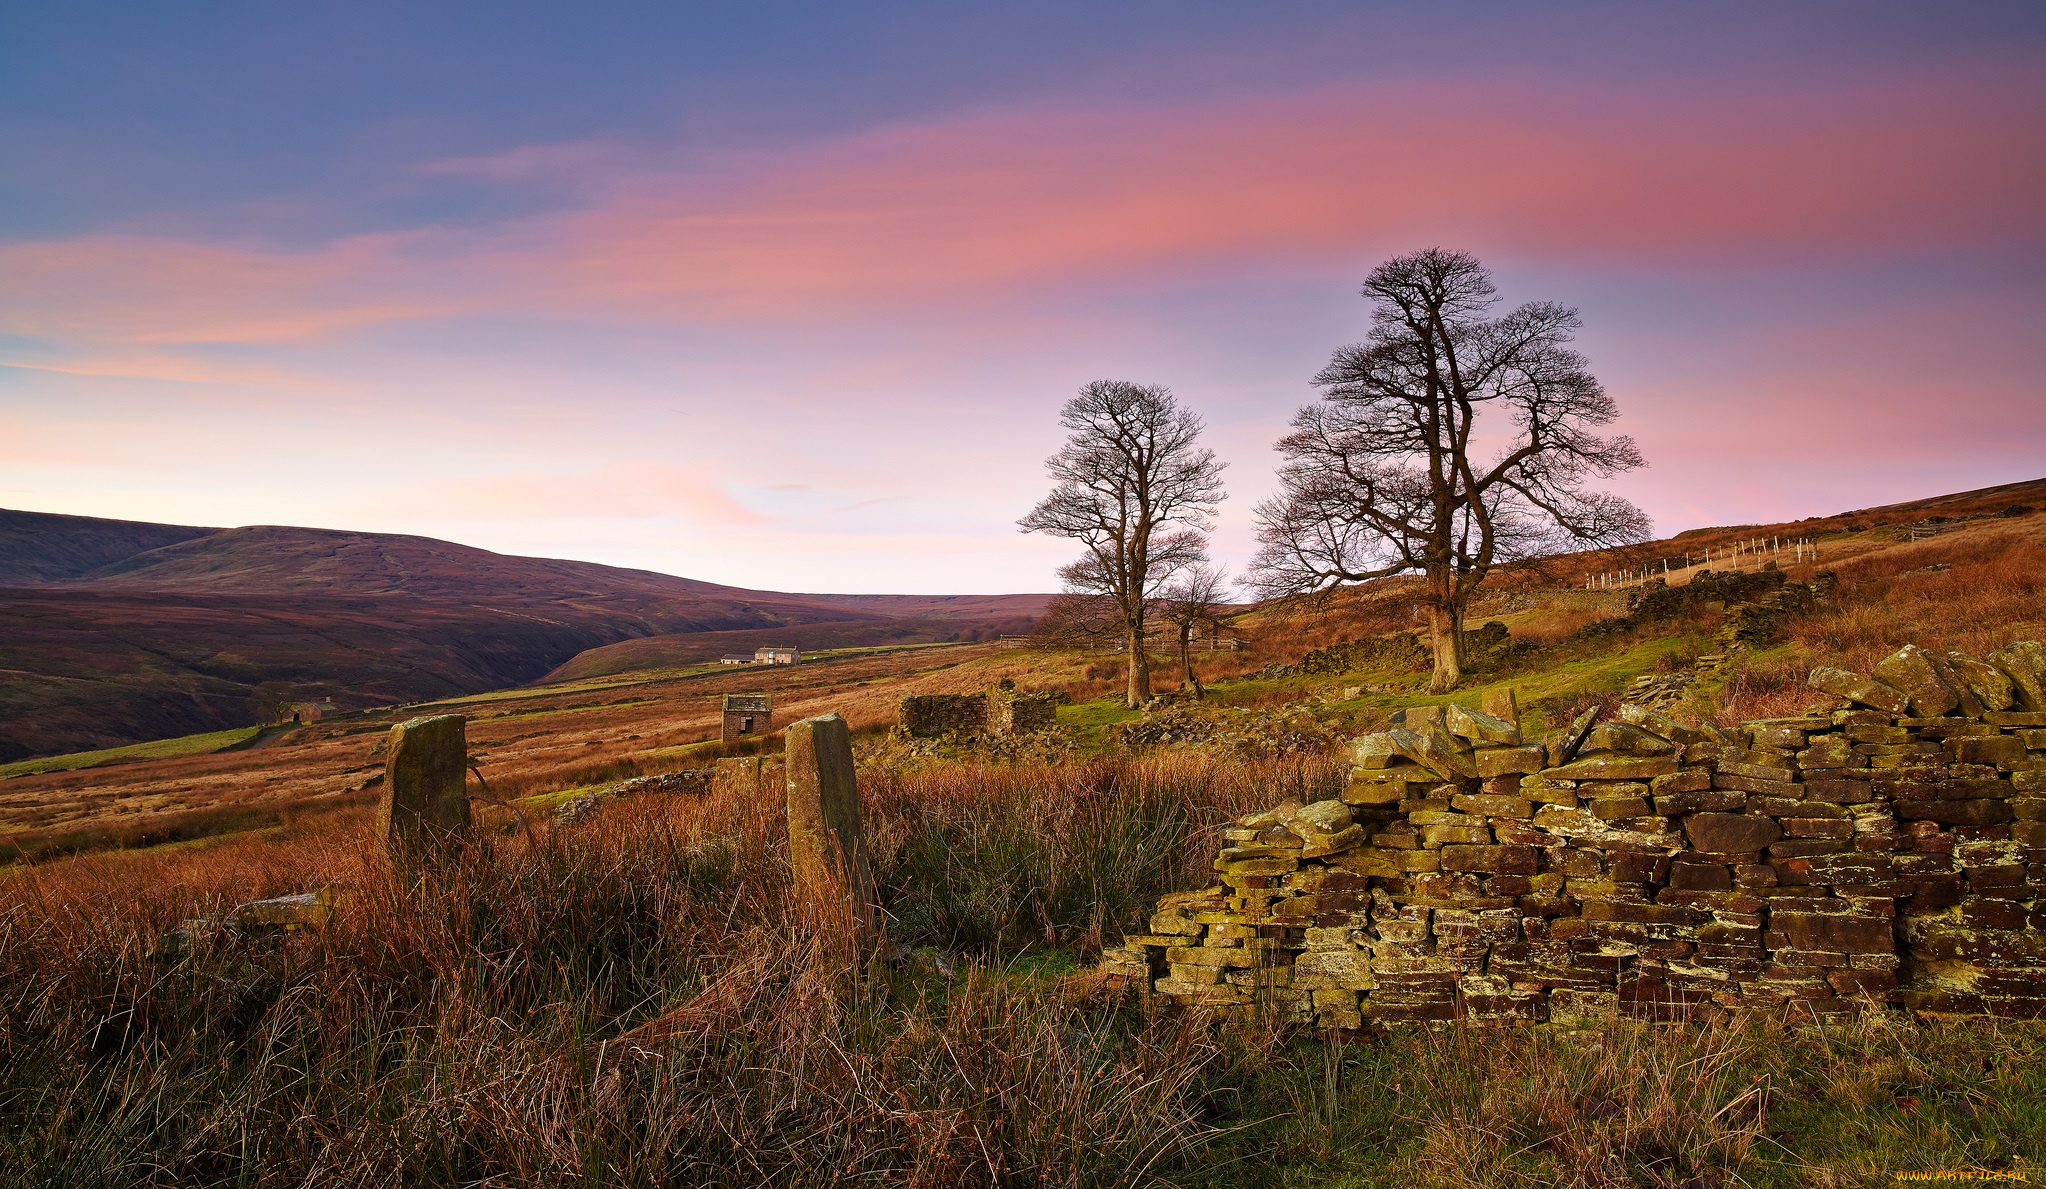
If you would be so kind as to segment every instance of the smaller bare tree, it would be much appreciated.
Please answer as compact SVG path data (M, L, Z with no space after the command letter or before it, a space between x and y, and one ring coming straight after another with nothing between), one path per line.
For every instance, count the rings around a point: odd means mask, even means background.
M1183 569L1162 591L1158 616L1177 628L1178 644L1186 684L1192 688L1197 697L1204 697L1205 691L1195 671L1191 657L1193 639L1204 629L1218 632L1227 585L1226 569L1201 562Z
M1060 422L1070 433L1065 445L1046 462L1055 483L1052 491L1018 523L1021 529L1072 538L1084 546L1083 556L1060 571L1068 592L1110 598L1120 615L1128 666L1127 704L1135 709L1151 697L1149 661L1145 638L1147 610L1158 587L1180 569L1202 558L1216 505L1224 498L1220 475L1225 465L1198 443L1203 423L1164 387L1117 381L1094 381L1061 409Z

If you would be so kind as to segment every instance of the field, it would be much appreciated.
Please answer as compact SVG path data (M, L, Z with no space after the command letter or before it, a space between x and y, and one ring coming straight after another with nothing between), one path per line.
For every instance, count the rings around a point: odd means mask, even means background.
M1254 648L1200 657L1211 698L1140 719L1114 702L1120 662L1102 654L962 645L851 649L787 670L732 670L696 665L626 671L311 724L249 748L14 776L0 786L0 817L16 860L0 891L0 1166L18 1184L773 1184L1683 1186L1893 1185L1899 1172L1970 1170L2037 1174L2046 1143L2046 1028L2007 1021L1747 1019L1725 1027L1407 1031L1319 1037L1159 1010L1090 976L1092 957L1140 922L1159 893L1203 884L1224 822L1287 796L1327 795L1341 771L1329 745L1429 696L1424 667L1403 662L1316 673L1308 651L1412 625L1410 594L1394 584L1322 609L1262 610L1233 626ZM858 729L861 786L892 949L867 967L805 930L790 897L780 806L734 795L619 797L573 826L537 812L531 836L493 808L481 843L439 871L393 870L366 846L381 732L400 716L459 709L492 794L537 809L566 794L713 758L717 694L772 691L779 721L836 709ZM1862 668L1904 642L1981 651L2046 633L2046 514L1961 520L1919 541L1870 523L1764 527L1822 538L1818 565L1783 564L1794 579L1830 569L1841 581L1830 601L1694 684L1678 713L1727 721L1798 708L1812 663ZM1710 653L1725 609L1706 605L1662 621L1627 619L1627 594L1582 586L1608 559L1578 559L1579 573L1509 572L1472 619L1504 622L1517 646L1478 662L1457 701L1509 684L1536 720L1617 700L1628 682ZM887 736L901 695L977 689L1003 678L1068 695L1057 740L1024 755ZM165 948L166 931L255 897L334 887L341 907L326 930ZM1115 732L1133 721L1227 724L1204 742L1126 748Z

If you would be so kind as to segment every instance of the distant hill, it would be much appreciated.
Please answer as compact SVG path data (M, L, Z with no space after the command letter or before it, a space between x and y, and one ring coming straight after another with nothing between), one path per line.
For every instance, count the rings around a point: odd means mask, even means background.
M221 531L214 529L58 515L0 509L0 587L30 585L78 577L98 568L159 548Z
M355 708L491 690L536 679L586 650L629 640L831 623L833 643L873 642L1019 630L1049 596L815 596L749 590L651 572L572 561L510 556L424 537L271 526L210 529L0 510L0 762L253 723L264 696L296 694Z

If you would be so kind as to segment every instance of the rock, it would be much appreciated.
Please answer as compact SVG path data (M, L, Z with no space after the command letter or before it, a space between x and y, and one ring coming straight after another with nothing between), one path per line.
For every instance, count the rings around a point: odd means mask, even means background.
M1828 914L1775 911L1770 914L1769 927L1784 933L1792 948L1803 951L1861 954L1888 954L1895 950L1892 919L1882 917L1867 918Z
M229 913L227 921L239 929L277 928L289 931L325 925L333 911L327 895L319 892L311 892L243 903Z
M1409 729L1424 733L1429 725L1442 723L1444 718L1444 707L1437 705L1425 705L1407 708L1398 719Z
M2002 800L1972 799L1943 801L1898 801L1895 805L1895 815L1901 819L1931 821L1951 825L1984 826L1997 825L2012 820L2013 814L2007 802Z
M1741 854L1754 852L1778 840L1783 835L1780 826L1770 818L1721 813L1694 813L1683 819L1684 832L1696 850L1713 854Z
M415 718L390 728L385 779L378 796L376 838L391 851L407 853L465 839L471 830L471 814L465 786L467 767L466 718L458 714Z
M1441 870L1503 874L1534 875L1538 869L1538 857L1533 847L1522 845L1447 845L1442 849Z
M1353 740L1350 749L1350 762L1357 767L1369 769L1383 769L1399 754L1389 733L1380 732L1362 736Z
M1598 720L1598 709L1594 707L1581 712L1563 731L1551 756L1552 766L1566 764L1574 758Z
M1588 754L1568 764L1541 772L1542 777L1551 780L1644 780L1675 773L1680 769L1675 757L1635 757L1598 754Z
M1473 711L1459 705L1452 704L1446 709L1445 724L1450 733L1473 742L1506 746L1518 745L1523 741L1517 725L1480 711Z
M1619 707L1619 716L1622 721L1680 745L1687 745L1708 741L1709 736L1699 729L1685 726L1666 714L1646 707L1628 703Z
M1547 766L1547 751L1540 743L1515 747L1484 747L1476 749L1473 758L1479 777L1487 779L1501 775L1535 773Z
M1636 756L1660 756L1674 754L1677 749L1675 744L1639 727L1620 722L1605 722L1595 726L1587 736L1580 750L1584 752L1608 752L1619 755Z
M1350 808L1338 800L1325 800L1306 805L1292 814L1290 824L1297 828L1303 826L1309 830L1332 834L1348 828L1354 821Z
M1518 728L1520 720L1515 691L1510 687L1487 690L1481 700L1481 707L1484 713Z
M2014 689L2010 678L1997 668L1958 651L1947 653L1949 667L1962 684L1979 699L1987 711L2006 711L2014 702Z
M1463 755L1453 746L1449 737L1439 724L1432 724L1425 734L1404 727L1396 728L1388 733L1399 753L1447 781L1461 776L1477 777L1475 761Z
M1362 845L1367 837L1361 826L1355 824L1349 806L1338 800L1326 800L1310 804L1293 812L1287 820L1301 847L1299 857L1307 859L1320 858Z
M877 939L880 926L874 880L864 846L862 809L847 725L842 717L834 713L800 720L785 730L785 775L790 864L798 903L824 928L850 929L860 949Z
M1821 666L1813 669L1808 678L1808 685L1823 692L1831 693L1893 716L1902 716L1909 709L1909 698L1902 691L1875 680L1833 667Z
M1874 666L1873 675L1877 680L1904 692L1909 698L1911 713L1921 717L1938 717L1959 706L1960 698L1957 692L1948 686L1925 653L1914 645L1906 645L1896 653Z
M2010 678L2014 690L2016 705L2027 711L2046 711L2046 647L2035 641L2021 641L1989 655L1988 661Z

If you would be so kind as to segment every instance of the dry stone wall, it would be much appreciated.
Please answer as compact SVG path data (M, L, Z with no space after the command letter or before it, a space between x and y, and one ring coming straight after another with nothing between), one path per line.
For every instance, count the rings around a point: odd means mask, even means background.
M1358 1027L1367 1019L1520 1021L1628 1015L1678 1021L1766 1007L1822 1016L1889 1004L1935 1012L2046 1017L2046 648L2021 642L1982 660L1905 648L1868 675L1816 669L1810 683L1837 700L1802 717L1751 722L1734 731L1688 727L1645 707L1623 706L1620 721L1597 723L1589 713L1539 742L1522 739L1510 700L1410 711L1401 727L1353 741L1351 776L1339 799L1245 815L1226 831L1214 886L1165 896L1145 933L1106 956L1106 967L1178 1002L1232 1011L1267 1009L1325 1028Z
M1005 681L981 693L917 695L902 698L898 704L899 724L908 735L925 738L946 735L1024 735L1055 727L1057 702L1054 695L1021 693Z

